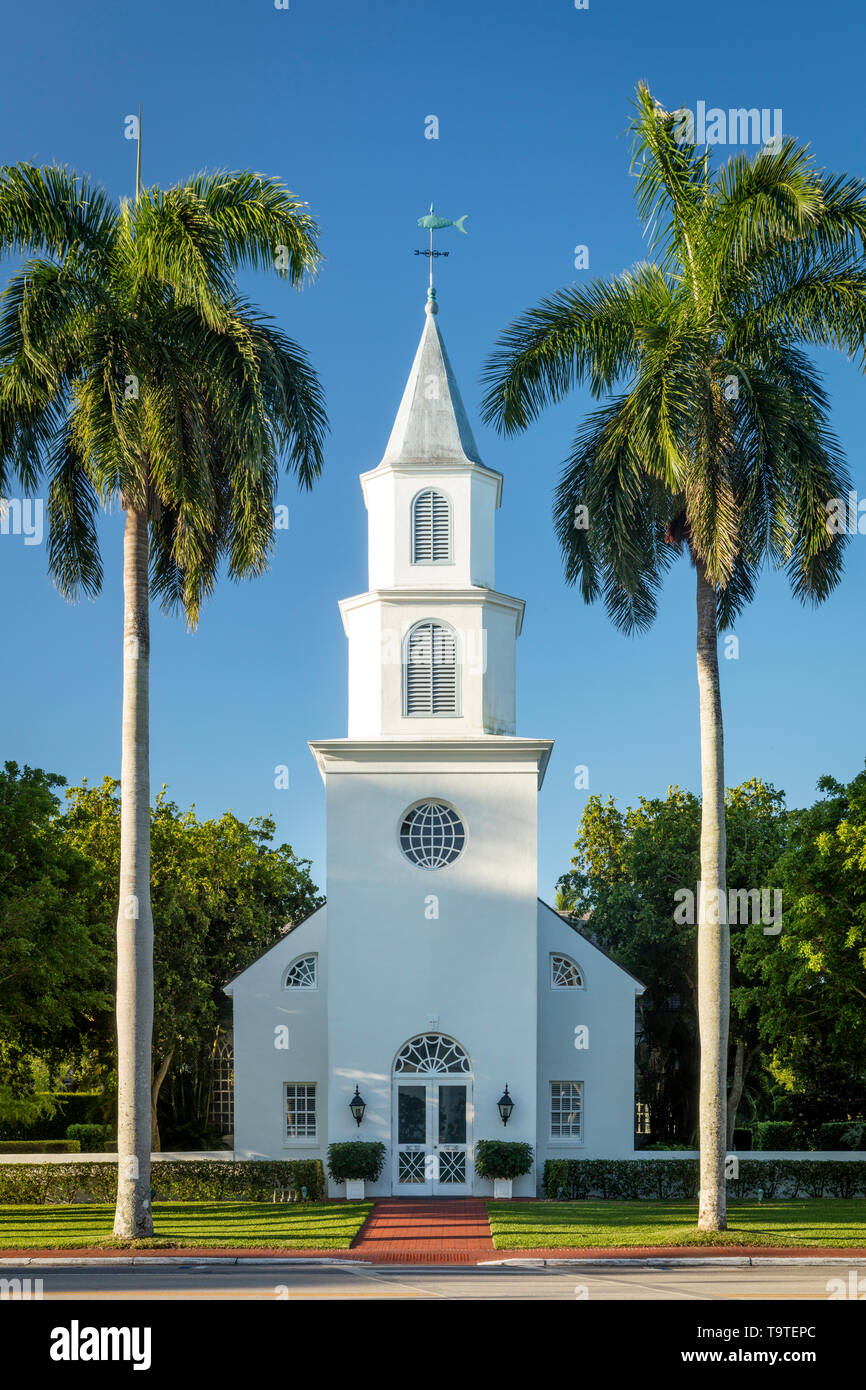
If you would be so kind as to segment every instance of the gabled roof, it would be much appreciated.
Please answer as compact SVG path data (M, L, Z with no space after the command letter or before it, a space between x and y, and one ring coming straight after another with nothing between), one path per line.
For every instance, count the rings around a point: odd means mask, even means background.
M323 899L317 906L297 921L290 924L277 941L258 956L246 967L222 987L223 992L230 994L235 983L240 979L262 959L273 951L279 948L294 931L312 918L326 906L326 899Z
M646 988L644 984L616 961L612 956L589 937L579 930L571 920L565 917L555 909L538 897L538 902L560 921L570 928L573 932L608 960L624 974L634 981L638 988L637 992L643 993Z
M380 467L414 464L482 464L481 459L437 322L438 307L435 298L427 298L425 325L395 421Z

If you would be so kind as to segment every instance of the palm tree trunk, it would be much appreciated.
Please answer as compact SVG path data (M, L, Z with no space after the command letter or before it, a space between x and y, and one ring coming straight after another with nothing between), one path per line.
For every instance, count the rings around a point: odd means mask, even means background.
M151 1185L151 1058L153 1007L153 928L150 898L149 693L148 521L146 513L127 505L124 536L124 629L121 809L120 896L117 924L118 1178L114 1235L126 1239L152 1236Z
M726 898L726 848L723 728L718 667L716 594L700 561L697 565L697 662L700 708L702 799L700 859L701 863L698 927L698 1009L700 1044L699 1129L700 1141L700 1192L698 1225L701 1230L726 1230L725 1172L727 1103L726 1085L730 986L730 948Z

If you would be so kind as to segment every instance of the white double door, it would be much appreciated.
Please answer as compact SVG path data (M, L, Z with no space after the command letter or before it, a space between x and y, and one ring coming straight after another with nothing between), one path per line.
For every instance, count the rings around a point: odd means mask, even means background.
M394 1164L393 1189L395 1193L413 1196L466 1196L472 1192L472 1089L470 1079L420 1078L395 1081L393 1096L394 1130Z

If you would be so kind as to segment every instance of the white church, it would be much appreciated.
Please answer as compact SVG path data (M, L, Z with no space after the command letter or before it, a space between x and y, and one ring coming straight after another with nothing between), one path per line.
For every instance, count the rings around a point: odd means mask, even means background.
M514 1196L535 1195L547 1157L625 1158L634 1152L634 1062L636 981L537 897L537 799L552 750L551 740L517 736L515 663L525 604L494 586L494 529L504 480L480 458L439 329L435 292L430 292L421 340L382 461L360 477L368 517L369 569L367 590L339 604L348 644L348 736L309 744L325 786L327 811L327 901L228 985L234 1012L234 1145L237 1158L326 1157L329 1143L357 1138L385 1142L387 1165L369 1195L452 1196L492 1194L492 1183L474 1174L474 1145L484 1138L527 1141L535 1148L535 1171L514 1182Z

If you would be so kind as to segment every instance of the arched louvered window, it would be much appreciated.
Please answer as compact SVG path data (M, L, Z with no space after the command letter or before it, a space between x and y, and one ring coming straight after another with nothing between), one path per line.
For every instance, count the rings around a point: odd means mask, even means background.
M445 495L433 489L425 489L417 494L412 503L412 560L413 564L426 563L447 563L451 561L451 508L449 500Z
M430 621L417 623L409 632L406 640L404 660L404 711L407 716L458 716L457 643L455 634L449 627Z

